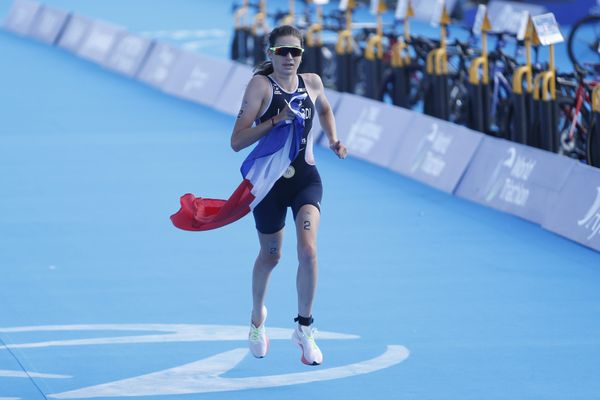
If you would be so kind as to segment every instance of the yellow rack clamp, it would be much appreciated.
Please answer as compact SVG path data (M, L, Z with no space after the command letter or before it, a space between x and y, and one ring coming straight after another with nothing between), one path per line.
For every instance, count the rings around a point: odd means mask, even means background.
M593 112L595 112L600 113L600 86L596 85L592 90L592 108Z
M479 74L479 70L481 67L481 82L486 85L489 83L489 76L487 42L487 34L491 29L491 25L486 10L481 29L482 55L473 60L469 68L469 82L474 85L478 85L480 83Z

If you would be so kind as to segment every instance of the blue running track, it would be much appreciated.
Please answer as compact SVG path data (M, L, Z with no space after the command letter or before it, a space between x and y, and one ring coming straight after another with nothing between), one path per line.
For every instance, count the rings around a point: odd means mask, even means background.
M341 161L322 147L315 150L325 189L319 242L320 278L315 317L325 361L320 367L305 367L289 339L296 309L295 281L296 263L294 232L287 230L283 260L273 276L267 300L272 344L268 358L257 360L247 354L245 340L251 305L251 267L259 245L251 216L222 229L198 234L173 229L168 216L178 209L178 197L186 192L225 198L241 181L238 168L246 154L231 151L228 142L234 119L210 109L179 100L45 45L0 31L0 400L74 398L199 400L203 399L270 400L293 399L413 399L417 400L600 399L598 364L600 357L600 254L517 218L470 203L353 158ZM229 2L187 1L55 1L48 3L127 26L132 31L167 36L175 30L207 30L197 47L226 58L231 22ZM2 1L0 11L5 14L9 5Z

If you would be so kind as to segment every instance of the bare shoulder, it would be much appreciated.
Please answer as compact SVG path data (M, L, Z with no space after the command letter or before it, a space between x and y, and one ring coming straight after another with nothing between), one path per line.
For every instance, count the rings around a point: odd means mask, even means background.
M323 90L323 84L321 78L318 74L312 73L302 73L301 75L305 82L305 84L309 86L309 88L315 91L319 92Z
M258 90L266 90L270 88L270 84L268 79L266 76L262 75L254 75L250 80L248 84L248 91L249 89Z

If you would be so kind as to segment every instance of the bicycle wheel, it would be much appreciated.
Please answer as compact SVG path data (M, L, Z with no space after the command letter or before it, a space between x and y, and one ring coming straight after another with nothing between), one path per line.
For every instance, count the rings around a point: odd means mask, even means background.
M558 113L558 120L557 131L559 135L559 148L558 153L573 158L580 160L586 160L588 152L588 139L590 136L590 127L591 123L589 110L585 107L581 107L580 116L576 122L573 132L573 120L575 112L575 98L561 97L557 99Z
M600 168L600 139L595 131L595 124L600 122L595 118L593 118L589 133L587 137L587 143L586 141L587 149L587 163L592 166Z
M572 63L575 65L588 70L594 65L600 64L600 15L590 15L576 22L569 33L567 45L568 55Z

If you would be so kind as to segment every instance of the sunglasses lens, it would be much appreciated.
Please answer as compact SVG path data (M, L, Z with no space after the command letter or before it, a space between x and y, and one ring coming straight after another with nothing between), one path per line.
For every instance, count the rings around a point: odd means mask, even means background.
M277 55L282 56L286 56L289 54L291 54L293 58L294 57L298 57L302 55L302 50L301 48L293 47L277 47L275 48L274 49L274 54Z

